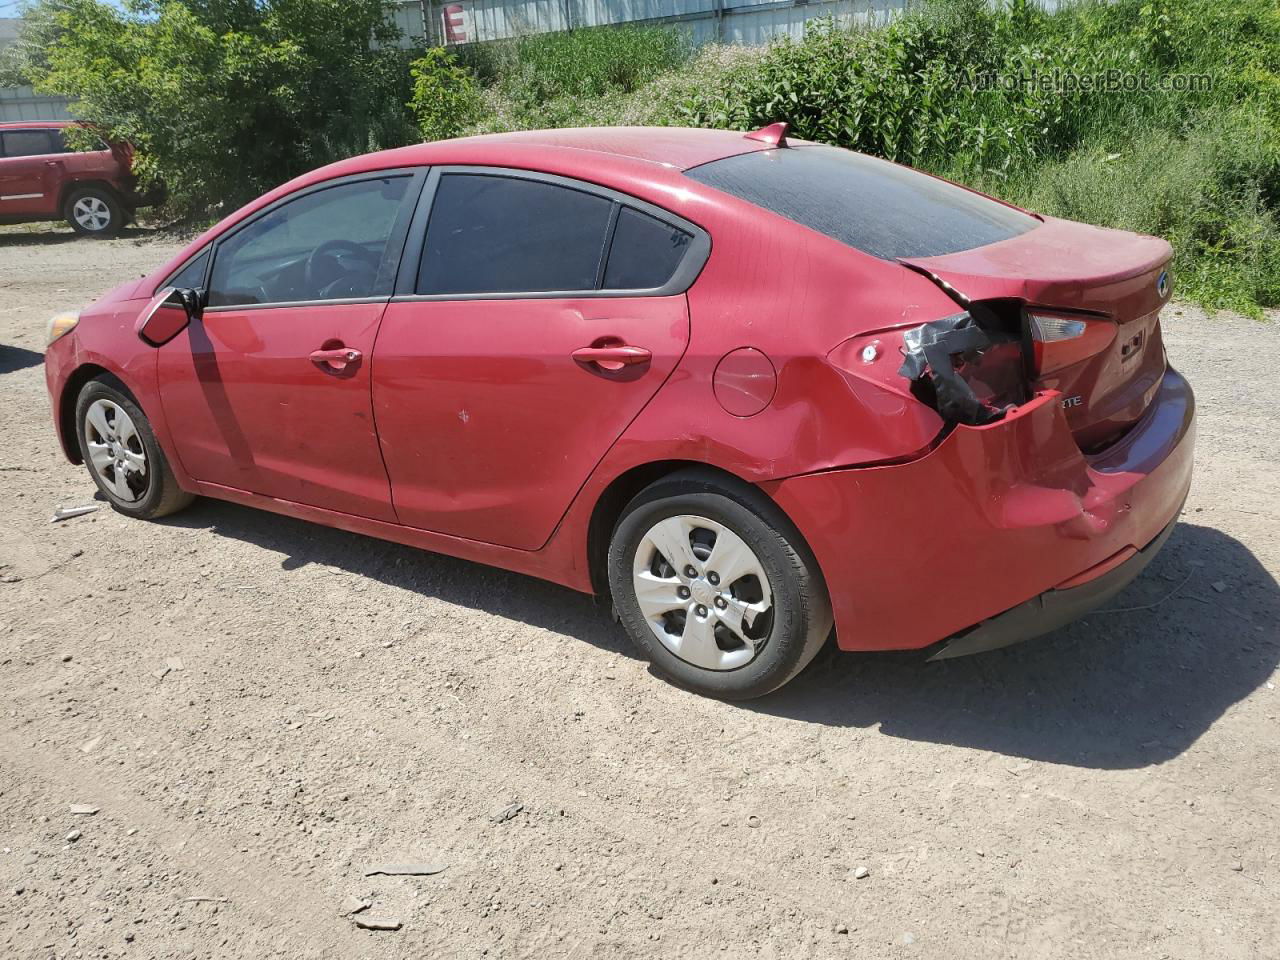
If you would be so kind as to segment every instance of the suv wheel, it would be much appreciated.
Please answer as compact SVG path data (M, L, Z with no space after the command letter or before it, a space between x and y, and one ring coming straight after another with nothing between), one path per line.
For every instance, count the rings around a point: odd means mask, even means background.
M646 488L629 504L615 529L609 552L609 576L614 605L631 638L657 671L676 684L702 694L729 700L756 698L775 690L798 674L819 651L831 630L832 616L825 586L816 563L796 529L770 499L760 491L709 472L680 471Z
M125 218L124 209L117 197L108 189L97 187L84 187L72 191L65 202L64 215L73 230L82 235L100 237L113 236L122 228Z

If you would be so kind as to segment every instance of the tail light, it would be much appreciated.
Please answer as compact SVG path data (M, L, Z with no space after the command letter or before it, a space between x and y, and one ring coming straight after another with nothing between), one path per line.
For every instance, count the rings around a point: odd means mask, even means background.
M1017 310L1009 311L1002 303L971 303L968 310L906 331L903 336L903 362L897 373L910 381L912 393L950 422L979 425L1000 420L1009 410L1030 399Z
M1044 376L1095 356L1108 348L1116 337L1117 327L1110 319L1096 316L1028 310L1026 315L1031 343L1033 368L1036 376Z

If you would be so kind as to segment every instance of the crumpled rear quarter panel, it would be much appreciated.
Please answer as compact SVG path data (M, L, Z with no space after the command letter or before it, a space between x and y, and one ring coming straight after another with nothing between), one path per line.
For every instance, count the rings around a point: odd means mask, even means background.
M1102 456L1086 457L1074 443L1056 392L1045 393L1006 419L983 427L959 426L931 453L907 464L821 472L762 484L804 533L823 571L833 603L839 646L850 651L923 648L1059 585L1129 547L1144 548L1177 515L1190 485L1194 439L1194 399L1187 381L1170 369L1144 420Z

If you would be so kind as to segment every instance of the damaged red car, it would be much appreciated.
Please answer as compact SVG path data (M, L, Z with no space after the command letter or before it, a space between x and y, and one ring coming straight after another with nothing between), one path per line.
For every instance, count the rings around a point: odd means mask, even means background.
M1050 631L1113 596L1138 574L1170 535L1192 478L1193 391L1166 360L1159 313L1170 297L1170 247L1162 240L1040 216L902 166L828 146L788 140L778 124L753 134L682 129L609 128L515 133L432 143L350 159L300 177L234 213L149 276L127 282L81 312L52 320L45 368L59 438L118 512L157 519L205 495L490 564L610 597L622 626L660 674L689 689L726 699L766 695L799 673L832 634L843 651L924 649L939 658L974 653Z

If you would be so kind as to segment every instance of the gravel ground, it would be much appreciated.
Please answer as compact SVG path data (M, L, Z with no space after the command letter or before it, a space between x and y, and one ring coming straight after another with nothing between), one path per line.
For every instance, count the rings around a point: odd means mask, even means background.
M174 243L141 230L111 242L78 241L61 232L0 233L0 409L4 410L0 544L0 955L7 957L633 957L1280 958L1280 819L1277 801L1280 623L1280 426L1274 390L1280 326L1175 307L1165 319L1169 354L1197 387L1201 408L1198 473L1183 520L1152 567L1104 612L1040 641L976 658L926 665L913 655L857 656L827 653L781 694L741 707L693 697L657 681L592 599L539 581L210 500L157 524L131 522L107 509L51 525L54 506L93 502L88 474L62 460L52 432L40 363L44 319L164 260ZM446 867L430 877L365 876L376 863L416 861ZM399 919L399 931L364 931L355 922L368 916ZM373 902L355 918L341 915L350 897Z

